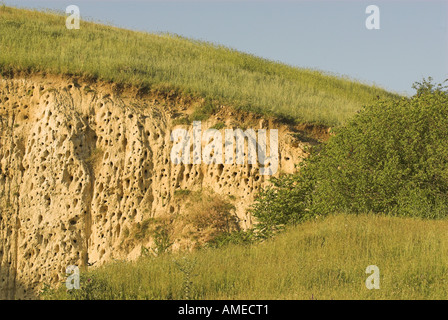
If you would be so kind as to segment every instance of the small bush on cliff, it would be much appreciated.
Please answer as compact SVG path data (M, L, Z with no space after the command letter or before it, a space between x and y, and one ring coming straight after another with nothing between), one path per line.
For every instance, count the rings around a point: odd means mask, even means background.
M170 252L171 248L174 243L171 238L172 238L170 225L169 225L166 221L159 225L155 228L153 238L154 236L154 245L153 252L157 255L161 255Z
M236 215L234 214L235 206L224 197L212 192L203 191L201 192L195 192L190 195L188 201L189 208L186 213L184 219L187 226L186 230L191 229L192 234L199 244L204 244L211 241L217 237L227 234L239 229Z
M339 129L336 135L312 154L299 174L273 180L273 185L260 193L252 210L259 223L257 227L265 233L275 231L279 226L300 221L310 216L343 211L353 213L369 212L418 217L435 218L445 217L448 211L448 91L441 84L433 85L430 78L414 85L417 92L413 97L399 100L389 100L379 101L374 105L362 109L346 126Z
M261 190L250 210L253 215L257 220L255 228L256 234L263 238L271 236L275 233L282 230L286 224L295 224L309 218L311 213L309 209L310 199L310 192L313 185L311 179L306 179L304 175L299 173L291 175L284 175L279 178L270 179L273 184Z

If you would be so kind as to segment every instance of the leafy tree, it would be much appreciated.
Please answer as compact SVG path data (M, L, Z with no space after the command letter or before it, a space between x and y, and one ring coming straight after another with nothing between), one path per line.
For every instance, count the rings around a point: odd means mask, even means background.
M365 107L345 126L340 128L330 140L312 153L299 173L273 180L273 184L259 194L252 212L259 222L258 228L266 234L276 230L279 226L304 220L312 216L340 212L359 213L368 212L431 218L445 217L448 212L448 92L442 84L434 85L429 78L413 85L417 93L409 98L405 97L399 100L379 100L376 104Z

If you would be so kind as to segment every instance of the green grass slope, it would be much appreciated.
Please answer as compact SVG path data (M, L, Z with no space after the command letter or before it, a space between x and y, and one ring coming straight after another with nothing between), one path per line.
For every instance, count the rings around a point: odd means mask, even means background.
M46 289L41 298L56 299L446 299L448 292L448 247L447 220L434 221L373 215L334 215L306 222L262 243L244 246L230 245L222 248L197 251L183 256L173 254L152 258L144 257L136 262L115 262L88 272L81 271L81 289L67 293L64 285L57 291ZM376 265L380 272L380 289L367 289L365 283L370 274L365 274L368 265Z
M170 35L160 35L131 31L83 21L79 30L68 30L65 26L65 16L52 13L46 13L0 6L0 71L4 73L15 71L42 72L90 76L96 79L155 89L173 90L177 93L203 97L249 111L265 113L294 119L300 122L318 123L332 126L341 124L363 105L369 104L379 96L383 98L397 96L382 89L338 77L326 75L321 72L296 68L219 46Z

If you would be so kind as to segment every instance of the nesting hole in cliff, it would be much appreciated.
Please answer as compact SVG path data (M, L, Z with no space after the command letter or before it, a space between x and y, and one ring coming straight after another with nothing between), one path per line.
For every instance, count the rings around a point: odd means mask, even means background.
M102 205L99 210L99 213L102 214L106 213L108 210L108 206L104 205Z
M33 252L29 251L25 254L25 259L30 259L32 257L32 253Z
M45 195L44 199L46 202L47 206L50 206L51 204L51 199L49 195L47 195L49 194Z

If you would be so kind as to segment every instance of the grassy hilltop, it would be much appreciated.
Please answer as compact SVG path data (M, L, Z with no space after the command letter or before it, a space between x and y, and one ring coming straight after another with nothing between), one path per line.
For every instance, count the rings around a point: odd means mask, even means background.
M159 90L172 91L178 94L199 96L247 110L271 114L294 119L300 122L318 123L332 126L341 124L364 105L376 100L378 95L383 98L396 96L384 90L346 79L324 74L318 71L301 69L263 59L220 46L166 34L160 35L126 30L94 23L81 21L80 30L68 30L65 26L65 16L53 13L45 13L0 6L0 67L4 72L17 70L91 76L96 79L121 83Z

